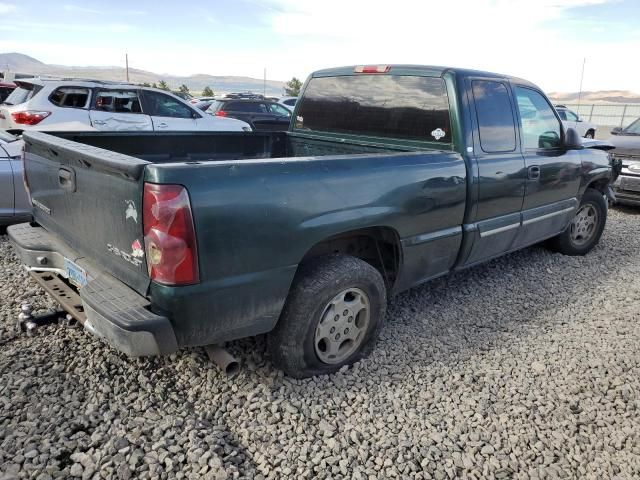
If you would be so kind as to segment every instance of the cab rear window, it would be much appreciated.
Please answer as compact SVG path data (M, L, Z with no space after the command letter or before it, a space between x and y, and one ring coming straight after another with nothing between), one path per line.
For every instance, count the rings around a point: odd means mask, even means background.
M358 75L354 76L321 77L310 80L299 103L295 128L299 130L396 138L443 143L451 143L451 134L448 97L443 79L431 77L380 75Z

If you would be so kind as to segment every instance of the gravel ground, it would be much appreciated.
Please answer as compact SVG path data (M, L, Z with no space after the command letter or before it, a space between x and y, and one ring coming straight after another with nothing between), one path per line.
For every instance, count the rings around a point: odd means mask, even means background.
M187 350L167 358L130 360L79 330L55 326L40 330L35 338L15 337L11 327L21 301L28 300L41 309L53 308L53 301L23 273L4 236L0 238L0 478L205 478L356 478L639 478L640 472L640 210L612 210L601 245L585 258L567 257L535 247L409 291L394 299L378 347L370 358L333 376L299 381L286 378L269 364L262 337L233 343L229 348L244 360L244 369L238 378L228 381L207 360L202 349Z

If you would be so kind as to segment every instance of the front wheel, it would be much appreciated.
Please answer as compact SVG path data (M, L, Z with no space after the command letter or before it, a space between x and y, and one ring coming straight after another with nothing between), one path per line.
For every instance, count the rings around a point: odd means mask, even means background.
M339 255L330 255L312 260L309 264L301 266L296 277L276 328L268 335L267 342L274 364L291 376L301 378L333 372L366 356L373 348L383 321L386 309L386 288L381 275L376 269L364 261L354 257Z
M567 229L557 236L551 239L550 246L555 250L566 255L584 255L591 251L598 243L605 227L607 215L607 204L602 194L594 189L587 189L582 198L582 200L571 221Z
M589 130L585 135L585 138L590 139L594 139L595 137L595 132L593 130Z

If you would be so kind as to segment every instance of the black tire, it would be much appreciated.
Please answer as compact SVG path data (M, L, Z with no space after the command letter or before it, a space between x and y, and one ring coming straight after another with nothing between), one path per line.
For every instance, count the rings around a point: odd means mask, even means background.
M549 241L549 247L554 250L564 254L574 256L587 254L598 244L606 224L607 212L607 204L602 194L594 189L587 189L584 194L575 215L567 229L560 234ZM576 241L574 233L575 229L574 221L583 208L593 208L597 215L592 230L588 232L590 235L581 242Z
M586 132L585 137L586 138L590 139L594 139L595 137L595 132L592 130L590 130Z
M386 288L382 277L376 269L364 261L357 258L343 255L330 255L317 258L302 266L296 276L276 328L268 334L267 343L274 364L292 377L300 378L331 373L339 370L342 366L351 364L368 355L373 349L383 322L386 310ZM346 289L354 289L366 293L369 309L366 326L362 328L358 341L351 347L358 348L338 363L326 363L321 360L317 352L316 333L321 327L321 319L326 316L328 304Z

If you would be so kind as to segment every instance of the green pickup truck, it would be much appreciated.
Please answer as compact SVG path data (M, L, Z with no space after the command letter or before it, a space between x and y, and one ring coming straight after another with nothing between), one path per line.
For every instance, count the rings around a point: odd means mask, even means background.
M26 267L87 329L130 356L169 354L180 347L216 344L265 333L272 361L290 375L300 377L332 372L363 357L373 348L391 295L446 274L546 240L549 246L568 255L584 255L598 243L605 225L610 184L616 175L605 152L583 148L575 130L564 129L553 107L540 89L525 80L479 71L411 65L380 65L334 68L313 73L305 84L287 132L148 133L144 132L25 133L25 180L31 195L34 223L11 226L8 233Z

